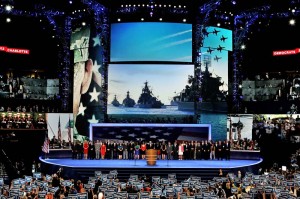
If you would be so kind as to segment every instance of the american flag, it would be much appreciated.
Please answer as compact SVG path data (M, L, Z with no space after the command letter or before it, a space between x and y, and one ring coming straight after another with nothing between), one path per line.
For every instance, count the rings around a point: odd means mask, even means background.
M58 128L58 141L62 142L60 141L62 141L61 128L60 120L60 116L59 115Z
M43 145L42 150L44 153L49 153L49 145L50 141L49 140L48 133L46 133L45 138Z
M83 53L83 54L87 54L88 58L93 61L93 77L101 75L100 82L98 77L97 81L93 78L87 92L81 95L81 100L79 110L75 120L74 132L87 137L89 136L89 127L90 123L98 123L104 121L104 113L106 113L103 98L104 100L105 94L101 91L103 91L103 87L102 82L105 80L102 80L105 73L103 69L103 40L102 35L94 27L83 27L85 28L79 29L72 34L72 38L75 38L71 41L71 45L75 46L75 51L77 46L81 46L80 49ZM88 48L88 53L85 53L86 46L87 45L80 44L80 41L84 41L83 37L84 38L88 38L89 43ZM74 58L74 62L79 58ZM91 31L86 31L87 28ZM76 84L76 82L73 83ZM73 138L76 139L76 137Z
M71 138L71 122L70 117L69 115L68 128L67 126L68 132L68 141L71 142L72 141Z

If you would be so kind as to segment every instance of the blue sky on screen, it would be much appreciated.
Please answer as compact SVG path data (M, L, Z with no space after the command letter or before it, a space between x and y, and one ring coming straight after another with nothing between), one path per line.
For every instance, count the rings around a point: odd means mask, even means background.
M187 85L188 75L193 75L194 71L194 65L190 65L154 64L110 64L108 72L108 104L114 99L114 95L116 95L120 103L125 98L128 90L130 92L130 96L137 102L138 99L141 93L146 81L148 81L148 84L152 90L153 94L166 105L169 105L172 97L176 96L175 92L178 94Z
M124 61L165 61L188 62L192 62L192 24L157 22L131 22L127 23L115 23L111 25L111 62Z
M215 27L207 27L207 32L209 32L208 36L204 39L203 43L203 47L201 49L202 56L206 56L207 55L211 57L211 67L209 67L209 71L211 72L214 77L218 76L222 78L222 79L225 83L222 89L227 90L228 90L228 51L232 51L232 32L231 30ZM217 49L219 46L224 47L223 50L219 51ZM209 47L213 50L210 54L208 51ZM222 35L225 39L223 42L221 39ZM216 56L220 58L221 59L215 60L215 59ZM217 34L213 33L216 29L217 33ZM205 69L204 67L203 70Z

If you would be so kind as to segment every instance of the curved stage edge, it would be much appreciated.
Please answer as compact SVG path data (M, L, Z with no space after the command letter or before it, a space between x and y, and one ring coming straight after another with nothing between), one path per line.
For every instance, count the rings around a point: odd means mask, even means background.
M71 178L83 180L88 180L89 177L95 177L95 171L100 171L103 173L108 173L113 170L117 170L119 180L127 180L132 174L141 176L145 175L167 177L169 173L175 173L178 180L184 180L191 176L199 176L203 180L208 180L218 176L219 169L222 169L224 174L231 173L235 173L239 170L243 173L248 172L257 173L258 170L263 160L262 158L254 159L241 159L219 160L157 160L155 165L147 165L146 160L82 160L67 158L54 158L44 159L39 157L43 168L49 172L53 173L57 172L62 167L62 175L67 178Z

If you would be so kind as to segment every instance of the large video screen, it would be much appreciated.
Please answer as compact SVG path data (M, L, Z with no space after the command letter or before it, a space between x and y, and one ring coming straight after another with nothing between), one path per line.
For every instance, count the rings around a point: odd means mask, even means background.
M167 115L190 115L194 114L194 104L190 102L190 109L186 108L181 110L175 99L182 90L186 89L187 93L189 89L188 82L189 76L193 75L194 71L194 65L162 64L110 64L108 72L108 97L107 114L133 114L158 115L162 114Z
M176 141L198 141L211 140L211 124L139 124L135 123L131 124L125 124L107 123L105 124L91 124L90 128L89 137L90 140L108 140L129 142L132 141L143 141L147 142L152 141L153 143L166 141L165 142L171 141L169 142L173 143Z
M207 27L203 32L203 44L200 49L201 53L202 84L201 95L201 111L220 112L227 113L228 109L227 99L228 95L228 80L229 82L228 73L228 65L229 51L232 51L232 31L230 30L211 26L213 27Z
M110 53L111 51L110 60L112 62L135 61L158 61L185 62L192 63L192 24L178 23L156 22L128 22L126 23L115 23L111 24L111 46Z
M102 77L104 69L102 62L103 58L102 53L103 47L100 41L100 37L93 26L85 26L74 29L71 35L70 49L72 50L74 63L73 68L74 71L73 76L73 103L74 125L74 138L81 140L86 139L90 123L94 123L103 122L103 103L102 99L104 99L102 88L103 77Z

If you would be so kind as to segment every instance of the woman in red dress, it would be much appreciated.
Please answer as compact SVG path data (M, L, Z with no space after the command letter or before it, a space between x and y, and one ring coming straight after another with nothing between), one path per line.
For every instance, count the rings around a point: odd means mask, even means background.
M89 142L86 140L84 140L83 147L84 159L87 159L88 155Z
M106 146L104 142L101 144L100 152L101 154L101 159L104 159L105 158L106 150Z
M147 150L146 145L144 141L141 145L141 149L140 147L141 151L142 159L145 159L146 155L146 148Z

